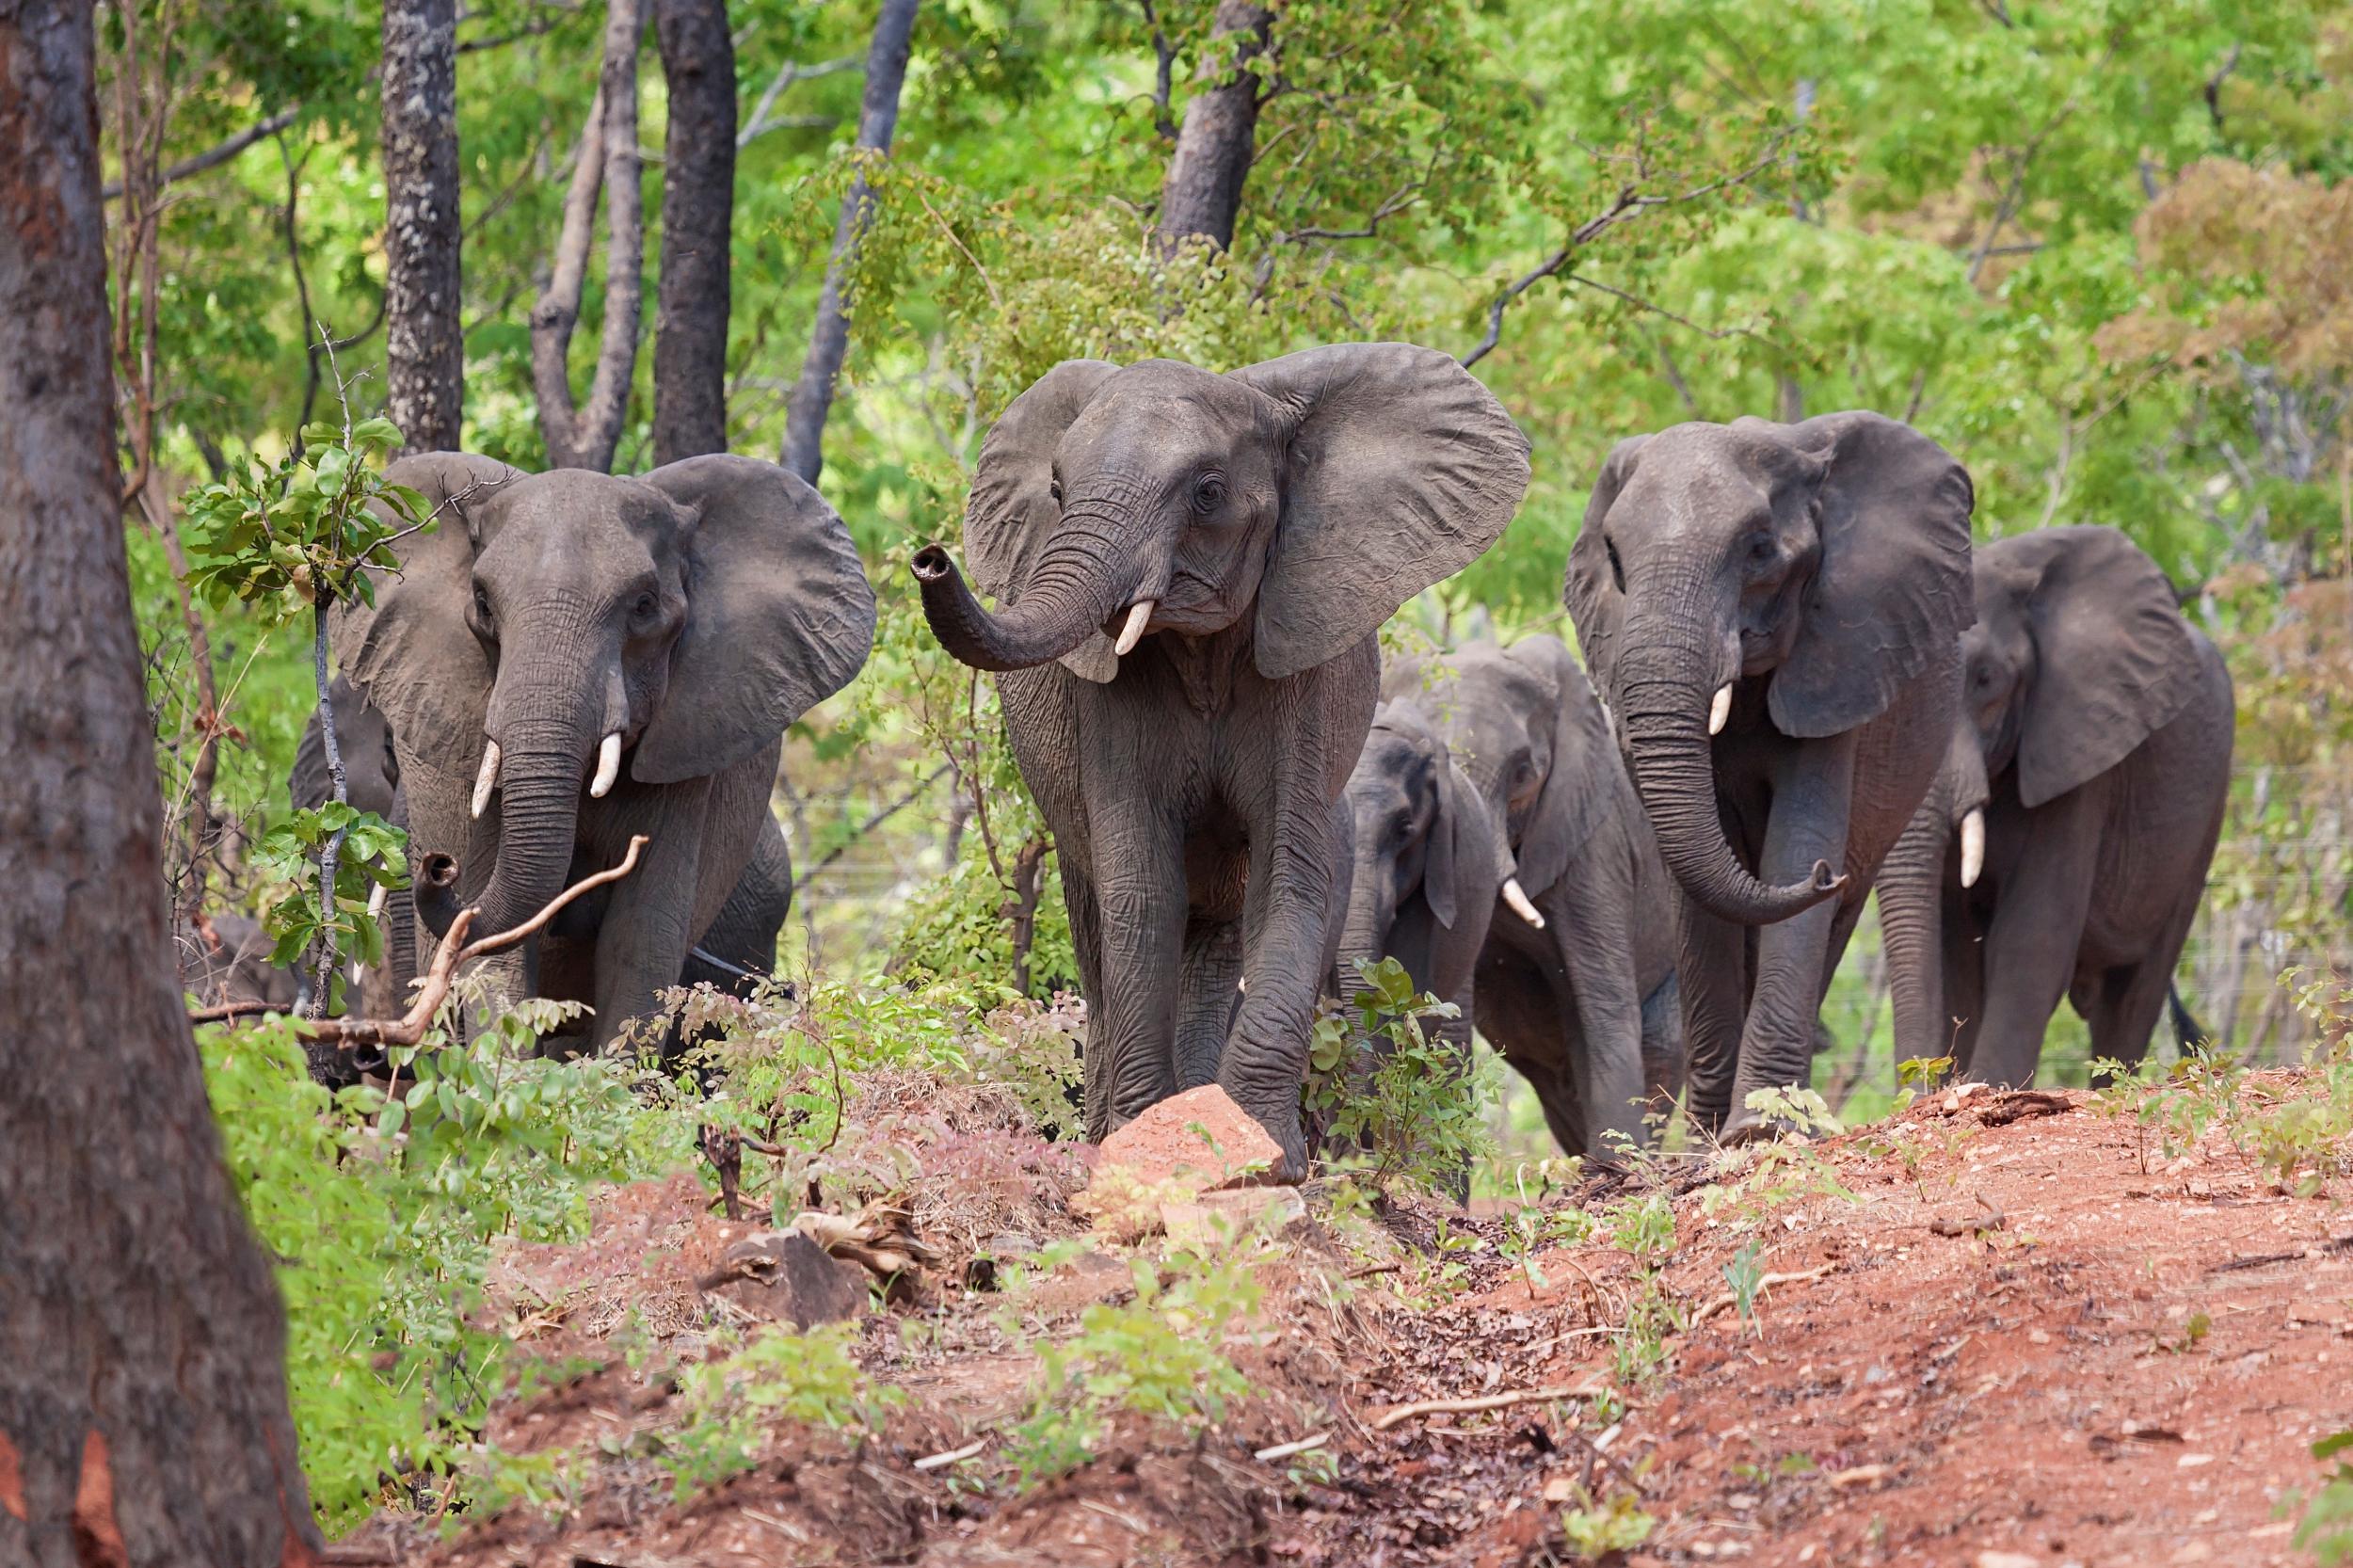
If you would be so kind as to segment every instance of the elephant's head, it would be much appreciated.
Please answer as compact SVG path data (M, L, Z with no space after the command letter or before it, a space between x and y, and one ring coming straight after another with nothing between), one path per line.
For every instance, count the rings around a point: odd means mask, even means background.
M1153 632L1205 636L1250 620L1257 669L1271 680L1310 669L1364 640L1404 600L1474 559L1498 536L1528 484L1528 441L1489 392L1445 354L1402 344L1361 344L1315 348L1224 376L1166 360L1120 367L1096 360L1064 361L1013 402L984 443L968 510L964 540L975 581L1001 600L998 615L984 612L939 547L920 551L913 562L931 625L945 648L968 664L1000 671L1059 661L1092 681L1113 680L1121 655Z
M531 916L564 887L583 798L712 776L770 746L804 710L843 685L864 663L875 620L872 596L844 525L810 487L778 466L733 456L695 456L635 479L568 469L532 476L478 456L433 454L400 459L386 476L421 493L439 526L399 541L400 570L373 572L375 601L342 613L334 635L342 667L391 722L406 761L473 782L472 812L498 811L498 860L480 897L482 933L504 930Z
M1786 918L1832 894L1840 881L1820 862L1810 879L1779 888L1760 883L1737 859L1721 831L1709 740L1729 724L1805 739L1846 733L1885 711L1903 683L1929 669L1973 620L1969 576L1972 487L1964 469L1939 446L1905 424L1872 413L1848 411L1788 426L1748 418L1727 426L1693 423L1620 443L1598 474L1567 570L1565 599L1589 662L1616 712L1632 776L1656 829L1663 860L1695 902L1724 918L1754 925Z
M1607 720L1583 671L1558 638L1535 634L1502 649L1490 643L1469 645L1429 668L1401 662L1384 682L1390 696L1425 682L1432 684L1430 701L1443 709L1459 760L1503 830L1513 862L1502 894L1522 919L1542 925L1531 901L1565 875L1573 857L1614 807L1601 770L1616 766Z
M339 759L344 770L347 802L354 807L390 820L394 812L394 797L400 777L392 733L383 714L339 673L330 685L330 697L335 714ZM313 712L301 739L288 781L289 796L296 808L315 808L332 797L333 782L318 716Z
M2031 808L2075 789L2116 765L2179 713L2197 689L2199 656L2169 580L2153 561L2115 528L2081 525L2042 529L1996 541L1978 550L1974 564L1977 623L1964 634L1964 724L1981 755L1983 775L1995 779L2015 766L2020 802Z
M1343 796L1353 832L1348 906L1338 948L1337 980L1343 995L1353 995L1358 984L1357 961L1375 961L1395 951L1391 938L1409 910L1450 932L1475 921L1481 932L1497 891L1513 871L1498 824L1426 716L1409 700L1382 703ZM1416 940L1434 940L1434 935L1422 930Z

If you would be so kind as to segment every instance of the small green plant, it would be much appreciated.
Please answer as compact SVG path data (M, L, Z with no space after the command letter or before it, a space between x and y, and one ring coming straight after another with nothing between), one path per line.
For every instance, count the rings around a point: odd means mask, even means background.
M680 1369L678 1378L684 1419L664 1441L678 1501L751 1466L763 1435L781 1421L836 1430L877 1424L885 1412L904 1400L904 1390L871 1383L850 1353L858 1333L854 1324L836 1323L799 1332L773 1326L730 1355Z
M1393 957L1358 965L1365 983L1351 1016L1327 1013L1317 1020L1310 1042L1309 1071L1303 1092L1303 1113L1336 1145L1359 1149L1370 1161L1369 1180L1376 1188L1393 1179L1459 1195L1466 1191L1471 1166L1493 1148L1482 1108L1495 1091L1462 1049L1432 1035L1425 1023L1459 1016L1459 1008L1416 990L1404 968Z
M1761 1338L1761 1327L1755 1309L1755 1301L1765 1274L1760 1262L1761 1244L1753 1239L1742 1245L1723 1267L1722 1272L1732 1295L1735 1308L1743 1323Z
M1747 1108L1768 1122L1811 1135L1829 1136L1842 1132L1845 1127L1820 1094L1809 1087L1789 1086L1760 1089L1749 1093L1744 1102Z
M1579 1505L1564 1509L1561 1521L1564 1541L1569 1550L1580 1559L1598 1560L1609 1554L1628 1552L1647 1542L1657 1524L1653 1517L1641 1511L1640 1495L1629 1487L1619 1487L1597 1501L1588 1495Z
M2294 1539L2298 1548L2313 1553L2322 1568L2339 1568L2353 1563L2353 1429L2320 1439L2311 1449L2316 1460L2334 1463L2297 1528Z
M1644 1385L1663 1368L1671 1353L1668 1341L1684 1328L1682 1312L1654 1272L1644 1275L1628 1308L1623 1334L1617 1336L1613 1352L1613 1373L1620 1386L1630 1390Z
M1672 1204L1664 1195L1655 1193L1622 1203L1609 1212L1610 1242L1647 1267L1656 1265L1673 1253L1676 1242L1676 1225Z

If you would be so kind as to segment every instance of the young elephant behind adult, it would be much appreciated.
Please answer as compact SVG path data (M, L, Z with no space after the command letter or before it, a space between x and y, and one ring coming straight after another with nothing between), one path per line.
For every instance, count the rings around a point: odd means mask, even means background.
M1599 1157L1645 1142L1644 1110L1664 1104L1682 1085L1682 1054L1665 872L1592 686L1561 640L1539 634L1510 646L1476 645L1432 661L1401 661L1384 680L1387 696L1421 708L1481 800L1481 814L1501 835L1497 904L1480 947L1472 987L1478 1029L1532 1085L1563 1151Z
M2217 648L2180 614L2170 584L2154 562L2112 527L2073 526L2038 530L1981 547L1975 561L1977 624L1963 636L1964 704L1938 785L1881 872L1880 901L1894 984L1897 1044L1901 1057L1954 1056L1964 1077L2009 1086L2032 1082L2048 1020L2064 994L2089 1026L2092 1056L2134 1064L2144 1056L2203 889L2227 800L2234 724L2233 686Z
M1376 629L1406 599L1474 559L1503 529L1528 483L1527 440L1491 395L1447 355L1403 344L1321 347L1221 376L1174 361L1065 361L1014 401L984 444L966 520L965 545L976 580L1002 602L986 613L937 546L914 558L930 624L944 648L966 664L996 672L1014 755L1054 835L1090 1019L1083 1082L1087 1128L1097 1139L1177 1090L1217 1081L1282 1144L1288 1175L1305 1172L1299 1096L1325 949L1334 869L1333 808L1362 749L1380 684Z
M376 602L341 611L333 632L342 667L390 722L412 832L412 869L452 856L459 880L445 898L419 900L433 927L465 904L480 905L474 935L511 930L577 879L619 862L633 834L649 839L634 873L578 900L525 947L523 986L529 993L592 1001L589 1046L602 1048L684 975L695 945L730 928L748 902L766 920L783 844L767 808L784 728L856 673L872 644L874 600L844 525L810 487L777 466L731 456L696 456L633 479L574 470L529 475L478 456L434 454L401 459L387 473L439 509L439 527L401 540L402 572L374 574Z
M1975 617L1968 581L1972 485L1959 462L1911 427L1875 414L1850 411L1787 425L1746 418L1728 426L1693 423L1620 443L1599 473L1568 567L1565 600L1603 694L1614 710L1630 772L1675 883L1679 979L1695 1114L1735 1139L1759 1129L1753 1092L1808 1083L1817 1009L1881 860L1921 802L1944 753L1959 700L1959 636Z

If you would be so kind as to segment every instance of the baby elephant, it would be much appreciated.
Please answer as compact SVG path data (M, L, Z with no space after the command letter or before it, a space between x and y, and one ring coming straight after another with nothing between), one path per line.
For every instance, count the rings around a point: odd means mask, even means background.
M2033 1080L2048 1020L2064 994L2089 1026L2092 1055L2134 1064L2144 1056L2201 893L2225 808L2235 720L2232 684L2217 648L2184 618L2158 566L2112 527L2073 526L2040 530L1982 546L1974 561L1977 624L1964 633L1964 708L1935 787L1885 862L1878 890L1894 985L1897 1049L1904 1058L1953 1055L1963 1076L2003 1086Z
M1561 1148L1597 1158L1644 1140L1644 1105L1661 1106L1682 1084L1682 1050L1663 868L1592 686L1559 640L1539 635L1502 648L1481 644L1434 661L1400 663L1385 679L1387 740L1377 734L1349 789L1357 809L1348 952L1379 939L1428 990L1461 1003L1481 1032L1532 1084ZM1418 872L1421 900L1390 899L1389 887L1410 884ZM1406 779L1425 780L1426 800L1408 807ZM1372 936L1385 905L1399 909L1385 936Z

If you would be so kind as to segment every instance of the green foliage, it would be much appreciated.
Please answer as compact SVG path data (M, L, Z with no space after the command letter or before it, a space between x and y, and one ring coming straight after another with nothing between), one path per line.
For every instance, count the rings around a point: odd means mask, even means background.
M1393 957L1360 965L1364 987L1355 999L1353 1022L1327 1013L1318 1017L1309 1048L1309 1069L1303 1090L1303 1112L1335 1144L1365 1151L1374 1186L1398 1178L1435 1191L1459 1191L1466 1184L1470 1164L1493 1150L1483 1107L1495 1091L1492 1080L1483 1082L1465 1051L1427 1032L1425 1020L1458 1017L1455 1005L1417 992L1402 966Z
M664 1464L673 1476L677 1501L752 1466L765 1434L781 1421L837 1430L876 1426L884 1413L905 1400L904 1390L871 1383L850 1353L858 1333L854 1323L823 1324L802 1333L773 1325L741 1347L722 1343L713 1359L678 1370L683 1419L665 1438Z
M2345 1431L2321 1439L2313 1445L2313 1457L2323 1462L2335 1461L2295 1532L2296 1546L2313 1553L2322 1568L2338 1568L2353 1561L2353 1462L2341 1456L2353 1452L2353 1431Z
M1819 1093L1809 1087L1790 1086L1753 1090L1746 1096L1745 1107L1769 1124L1789 1128L1810 1135L1833 1136L1844 1130L1843 1124Z
M384 936L379 920L369 913L369 900L376 887L397 891L407 879L406 833L373 814L331 799L319 808L297 809L270 829L255 847L254 863L272 890L264 895L263 923L276 942L270 962L288 966L319 940L327 921L309 876L326 841L341 833L347 853L338 857L336 896L331 933L337 950L370 967L384 962Z
M1599 1502L1588 1496L1582 1505L1564 1509L1561 1520L1565 1544L1580 1560L1594 1560L1634 1550L1648 1540L1656 1527L1656 1519L1641 1510L1641 1495L1630 1487L1614 1488Z
M1761 1338L1762 1332L1755 1309L1756 1295L1765 1278L1760 1260L1761 1243L1753 1239L1743 1244L1723 1267L1722 1273L1732 1295L1736 1310L1742 1322Z

